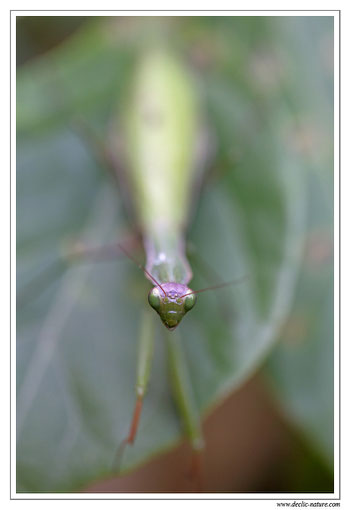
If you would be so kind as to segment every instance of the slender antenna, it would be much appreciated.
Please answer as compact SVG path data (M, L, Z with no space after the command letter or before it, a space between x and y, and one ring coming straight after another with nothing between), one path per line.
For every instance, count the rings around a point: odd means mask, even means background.
M139 263L121 244L117 243L117 245L121 251L137 265L162 291L165 297L167 294L160 284L157 281L146 269L146 268Z
M225 287L231 285L235 284L240 283L248 278L248 276L246 275L238 279L223 283L212 286L205 288L189 292L179 297L181 298L186 296L203 292L210 290L213 290Z

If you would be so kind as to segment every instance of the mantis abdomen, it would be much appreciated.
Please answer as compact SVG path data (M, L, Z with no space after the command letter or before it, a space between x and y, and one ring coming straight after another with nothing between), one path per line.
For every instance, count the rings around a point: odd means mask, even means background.
M188 216L196 168L194 163L199 124L199 110L196 92L191 76L175 56L159 50L152 50L143 56L136 71L134 84L129 93L125 118L125 148L128 178L138 222L143 235L147 259L146 268L158 282L175 282L187 285L193 274L184 254L184 231Z

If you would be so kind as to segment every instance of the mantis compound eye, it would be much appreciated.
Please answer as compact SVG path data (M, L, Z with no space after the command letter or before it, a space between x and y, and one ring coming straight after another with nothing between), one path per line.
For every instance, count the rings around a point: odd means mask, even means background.
M157 287L153 287L155 288L151 289L148 295L148 301L150 305L154 310L158 311L160 308L161 304L160 293Z
M195 294L189 294L189 295L185 297L184 306L186 312L187 312L192 309L196 302L197 298Z

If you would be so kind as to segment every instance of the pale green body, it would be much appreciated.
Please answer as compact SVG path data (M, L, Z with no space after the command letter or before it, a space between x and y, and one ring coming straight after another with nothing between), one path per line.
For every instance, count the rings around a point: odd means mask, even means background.
M203 447L200 420L192 394L190 381L182 351L181 338L172 331L196 302L196 295L186 286L193 275L185 256L184 232L188 217L197 170L195 155L200 123L196 92L188 72L175 57L160 51L151 51L142 58L130 90L129 100L125 104L126 109L122 129L125 152L125 167L121 173L116 162L119 153L115 144L103 146L103 153L112 157L103 158L102 163L108 161L116 174L120 173L122 188L126 176L131 200L143 238L147 260L146 267L152 278L146 275L156 285L149 293L149 305L157 311L168 330L166 334L170 366L176 400L183 418L186 433L194 450L199 451ZM139 420L141 404L148 386L154 342L156 316L150 307L141 317L136 384L136 406L128 437L121 443L122 453L125 445L134 441ZM79 244L66 259L57 261L61 271L62 263L80 261L84 255L97 261L105 252L105 247L97 249L85 248ZM28 294L32 294L33 283L42 288L53 273L57 274L57 264L33 281ZM115 142L116 131L112 130L108 138ZM117 248L128 255L123 246L117 243ZM97 158L102 156L98 150Z
M126 141L125 148L128 165L127 176L130 182L137 219L144 237L145 250L147 257L146 268L158 282L174 282L186 284L190 281L192 274L184 254L184 230L187 222L196 171L195 156L199 127L199 115L198 102L193 82L189 74L175 57L161 51L151 51L142 58L135 76L134 86L131 90L126 112Z
M125 171L138 224L143 236L146 258L146 275L156 285L149 293L148 299L151 307L156 310L167 329L167 341L171 372L176 399L184 421L185 430L195 452L203 448L200 420L192 394L190 382L182 350L180 337L169 331L176 328L184 316L196 303L196 295L186 286L192 277L192 272L185 255L184 233L189 214L193 190L198 169L195 156L200 124L197 94L188 70L173 56L159 50L149 52L141 59L126 104L124 133L126 167ZM153 321L154 313L150 308L143 316L139 346L136 392L137 402L127 443L133 443L138 420L140 402L146 391L149 377L154 337Z

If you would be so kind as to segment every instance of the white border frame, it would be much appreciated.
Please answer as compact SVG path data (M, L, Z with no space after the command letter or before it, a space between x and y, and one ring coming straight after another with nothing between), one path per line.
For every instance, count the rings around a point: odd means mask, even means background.
M334 209L335 213L334 228L335 265L334 270L334 314L335 320L334 339L334 438L335 454L334 465L335 487L334 494L301 493L271 494L243 494L204 494L204 496L197 494L165 494L125 494L113 493L104 494L64 493L20 494L16 493L15 455L16 449L14 429L11 435L11 450L12 454L11 471L11 499L32 500L64 499L77 500L117 500L121 499L136 500L150 499L155 500L179 500L183 499L192 500L240 500L242 505L256 500L261 502L290 500L297 501L315 500L324 501L340 499L340 348L339 343L340 333L339 316L340 304L339 300L340 292L339 282L340 278L340 256L339 249L340 243L339 232L340 224L339 220L340 202L339 198L340 188L339 170L340 166L340 134L339 130L340 122L340 85L339 81L340 71L339 64L340 60L340 11L332 10L295 10L291 11L277 10L204 10L200 11L196 10L60 10L11 10L11 118L11 164L12 168L11 191L11 222L12 232L11 247L12 257L15 258L16 248L15 242L16 220L16 193L15 174L16 162L15 147L16 135L15 130L16 96L15 92L16 74L16 29L15 24L17 15L26 16L114 16L118 15L127 16L173 16L207 16L211 15L228 16L302 16L327 16L334 17L334 77L335 81L334 108L334 145L335 149L334 160L335 175L334 180ZM11 421L13 430L16 422L15 407L15 376L16 372L15 343L16 334L15 323L15 306L14 295L12 295L11 310L12 349L11 366ZM15 263L11 267L11 281L16 282Z

